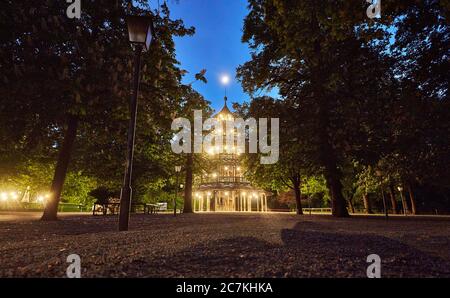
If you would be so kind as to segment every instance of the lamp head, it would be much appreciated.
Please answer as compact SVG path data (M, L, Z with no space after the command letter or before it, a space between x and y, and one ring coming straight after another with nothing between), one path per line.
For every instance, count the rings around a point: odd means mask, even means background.
M132 45L138 45L142 46L143 51L147 51L149 48L154 35L153 21L151 16L127 16L126 19L128 30L129 40Z

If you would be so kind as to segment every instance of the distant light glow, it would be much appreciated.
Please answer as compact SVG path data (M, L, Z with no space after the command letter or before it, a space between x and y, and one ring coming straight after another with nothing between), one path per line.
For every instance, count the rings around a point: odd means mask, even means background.
M230 81L230 77L227 75L222 75L221 79L221 83L224 85L228 85Z

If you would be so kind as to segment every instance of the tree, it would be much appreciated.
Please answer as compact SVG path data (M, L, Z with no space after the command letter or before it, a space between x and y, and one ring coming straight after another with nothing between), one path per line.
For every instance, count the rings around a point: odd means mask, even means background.
M200 173L202 170L200 165L206 161L202 155L194 154L193 150L194 144L191 142L191 153L186 153L185 158L185 174L184 201L183 213L193 213L192 202L192 194L194 179L194 173ZM182 101L182 107L180 114L190 120L190 123L193 123L193 116L194 110L202 110L206 117L211 114L211 110L209 106L210 103L203 98L199 93L193 90L191 86L186 86L184 95ZM203 70L195 76L197 81L207 82L205 76L206 70ZM195 133L194 129L191 129L191 140L195 138Z
M345 199L342 194L342 165L348 157L349 152L357 148L363 138L371 133L364 125L353 125L354 119L366 119L372 104L380 105L377 92L386 81L383 77L386 63L378 50L387 42L386 34L377 23L369 22L361 11L365 11L365 6L347 2L323 1L249 0L250 14L245 18L243 41L248 43L252 51L252 59L239 67L238 74L245 90L251 93L260 89L277 87L284 98L292 102L298 110L308 111L299 123L309 125L311 132L306 138L310 147L315 147L318 153L317 166L322 169L330 194L334 216L343 217L348 216Z
M278 150L279 160L274 164L260 164L261 153L257 154L246 154L244 158L247 170L247 175L251 181L262 187L278 192L282 192L288 189L293 190L295 197L297 214L303 214L302 207L302 185L305 180L314 170L313 161L316 157L313 151L303 139L305 134L301 129L296 126L297 117L293 117L297 111L286 102L268 97L261 97L253 99L249 105L239 106L235 106L243 118L277 118L281 119L280 126ZM275 132L270 131L268 137L273 142L273 135Z
M51 190L52 196L44 211L43 220L56 220L57 209L70 159L74 155L79 159L72 165L77 166L84 163L84 168L90 168L97 160L88 160L93 156L108 161L108 154L97 149L112 143L110 152L124 152L127 114L127 102L131 77L131 52L123 16L129 14L151 14L146 1L116 1L115 5L94 3L83 4L83 14L81 20L72 20L65 17L66 2L30 4L8 1L1 11L2 28L13 29L9 31L2 30L0 61L5 71L0 75L0 92L1 135L11 141L0 149L13 159L11 152L20 152L26 155L52 153L58 156ZM183 72L176 65L173 37L194 34L194 28L185 28L181 20L171 20L167 5L162 5L161 14L154 14L154 18L157 40L150 49L151 55L145 55L142 62L143 70L140 98L140 111L138 121L138 132L144 125L146 133L137 135L138 156L141 137L152 134L152 140L164 138L164 120L170 125L170 113L163 113L176 104L178 97L170 95L178 92ZM121 154L111 154L115 162L110 165L122 164ZM77 138L83 141L78 144L82 147L74 154L74 143ZM114 166L111 172L116 177L120 171ZM96 172L92 167L89 172Z

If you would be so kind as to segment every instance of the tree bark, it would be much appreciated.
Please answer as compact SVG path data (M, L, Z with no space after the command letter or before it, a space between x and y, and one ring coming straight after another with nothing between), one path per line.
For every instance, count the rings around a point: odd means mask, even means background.
M355 213L354 205L353 204L352 199L349 199L348 202L350 209L352 213Z
M335 166L333 167L327 166L329 167L325 167L325 177L329 191L332 205L332 215L336 217L349 217L348 211L346 207L346 201L342 193L342 185L340 179L340 171Z
M391 183L389 186L389 192L390 198L392 209L393 214L398 214L397 208L397 204L395 194L394 186Z
M188 155L187 153L186 166L185 188L184 197L184 202L183 213L193 213L192 204L192 199L193 177L193 153L189 153Z
M404 190L400 191L401 200L402 202L403 212L405 215L409 213L409 208L403 192L403 191Z
M416 202L415 198L411 184L408 183L408 189L409 195L411 206L411 211L413 215L417 214Z
M294 190L297 209L297 215L303 215L302 205L301 200L301 196L300 181L294 181ZM292 180L296 180L298 179L294 179Z
M73 147L74 142L76 138L76 134L78 125L78 119L74 116L69 116L67 120L67 129L64 138L62 146L59 152L53 180L52 182L51 189L50 197L45 206L43 215L40 220L49 221L57 220L57 212L65 179Z
M373 214L372 208L371 207L371 203L366 192L365 194L364 192L363 196L363 200L366 213L367 214Z
M320 105L319 110L320 152L320 156L321 162L324 168L324 174L330 195L332 208L332 215L336 217L349 217L348 211L346 207L346 201L342 193L342 185L341 181L342 173L338 166L336 153L331 144L330 136L328 134L329 120L327 99L323 97L323 95L318 92L319 102Z

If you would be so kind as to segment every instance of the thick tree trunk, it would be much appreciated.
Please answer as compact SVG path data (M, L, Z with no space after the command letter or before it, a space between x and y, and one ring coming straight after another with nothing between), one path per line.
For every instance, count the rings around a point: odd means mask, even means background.
M193 153L189 153L188 155L187 153L186 166L185 188L184 197L184 204L183 213L193 213L192 204L192 199L193 177Z
M349 215L346 207L347 203L342 193L342 185L341 180L342 174L340 169L338 168L336 155L335 151L330 143L329 134L327 133L329 124L328 115L328 108L326 99L321 98L320 102L321 104L319 117L320 125L320 141L321 139L320 153L321 161L324 167L324 175L326 180L330 195L332 206L332 215L336 217L348 217Z
M340 174L339 170L335 167L327 167L326 169L325 176L330 195L332 206L332 215L336 217L348 217L349 215L346 206L346 201L342 194L342 185L340 179Z
M411 206L411 211L413 215L417 214L416 202L415 198L411 184L408 184L408 189L409 195Z
M68 116L68 122L67 131L66 131L61 149L59 151L58 158L55 171L54 176L51 187L51 192L49 200L46 203L43 215L42 214L41 220L49 221L53 220L57 220L57 212L64 183L73 147L74 141L75 141L78 123L78 119L74 116Z
M393 214L398 214L397 208L397 204L395 194L394 187L391 183L389 186L389 192L390 198L392 209Z
M294 189L296 204L297 208L297 212L295 212L299 215L303 215L302 205L301 200L301 194L300 183L294 183Z
M368 193L364 193L362 197L363 197L364 206L366 214L373 214L372 208L371 207L371 203L367 194Z

